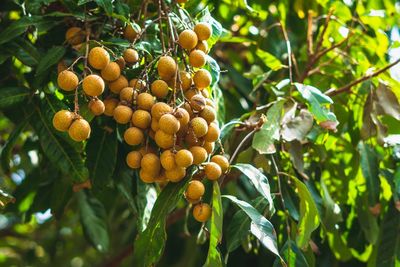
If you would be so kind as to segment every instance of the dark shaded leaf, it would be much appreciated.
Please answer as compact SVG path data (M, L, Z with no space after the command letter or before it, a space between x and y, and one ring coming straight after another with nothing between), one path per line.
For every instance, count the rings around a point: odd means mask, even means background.
M310 266L307 261L303 253L297 246L295 242L291 240L288 240L282 248L280 253L284 261L286 262L287 266L300 267L306 267ZM281 260L280 262L277 258L274 263L273 267L278 267L283 266Z
M37 67L35 76L38 76L44 73L59 62L65 54L66 50L63 46L53 46L41 59Z
M22 102L32 93L28 88L22 87L2 87L4 88L0 88L0 109L3 109L8 108L16 104L18 104Z
M371 206L375 205L379 200L380 190L379 167L379 159L377 153L373 147L363 142L359 142L358 148L361 158L361 169L364 177L366 181L369 204Z
M42 21L42 18L38 16L24 16L24 17L14 22L0 33L0 44L6 43L7 42L11 40L25 32L28 28L28 27L36 24Z

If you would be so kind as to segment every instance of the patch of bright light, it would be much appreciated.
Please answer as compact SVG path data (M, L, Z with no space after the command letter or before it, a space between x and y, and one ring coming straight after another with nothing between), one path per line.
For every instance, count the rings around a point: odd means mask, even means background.
M35 215L36 219L39 224L42 224L52 217L52 215L50 209L47 209L46 211L42 213L42 212L35 213Z

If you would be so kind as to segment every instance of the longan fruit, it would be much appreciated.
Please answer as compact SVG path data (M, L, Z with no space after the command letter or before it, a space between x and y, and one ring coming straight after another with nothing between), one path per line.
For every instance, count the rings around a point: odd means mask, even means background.
M134 41L141 29L140 28L137 24L133 24L133 27L131 23L128 23L124 30L124 38L132 42L133 41Z
M158 102L154 104L151 109L151 115L155 120L159 120L164 114L172 112L172 107L167 104L167 103L162 102Z
M206 40L210 38L212 34L212 28L210 24L203 22L199 22L201 23L196 24L194 28L194 32L195 32L198 38L198 40L202 41Z
M123 56L124 60L129 63L135 63L139 61L139 56L138 52L135 49L129 48L124 51Z
M176 164L180 167L184 167L185 168L190 166L193 162L193 156L191 152L188 150L186 149L182 149L178 151L175 156L175 160Z
M180 75L181 86L183 91L186 91L190 89L193 81L192 78L191 74L185 71L180 71L179 75Z
M175 160L175 154L170 150L166 150L161 153L160 158L161 164L163 168L167 171L173 170L173 169L177 167Z
M126 64L125 59L123 57L119 57L116 61L116 62L119 66L121 71L125 68Z
M204 141L203 146L206 150L208 154L211 154L214 150L215 147L215 143L213 142L205 142Z
M78 142L86 140L90 135L91 129L89 124L86 120L82 118L77 118L79 119L74 120L68 130L69 135L73 140Z
M145 110L144 110L139 109L134 112L133 111L132 120L133 125L137 127L142 129L146 129L150 127L151 121L151 116L149 112Z
M222 170L220 166L217 163L213 162L209 162L205 164L204 168L205 176L210 180L218 180L222 174Z
M60 60L62 61L58 62L57 67L57 72L58 74L65 70L67 70L68 67L67 66L64 60Z
M171 114L165 114L160 118L159 123L159 128L166 133L172 135L179 131L180 126L180 122L179 121L176 117Z
M179 34L178 44L179 43L182 48L189 50L193 49L197 45L198 39L197 35L196 34L193 30L188 29L183 31Z
M199 50L192 50L189 55L189 62L192 67L199 68L205 65L206 61L206 55L203 51Z
M140 79L138 79L134 78L129 81L129 86L134 88L138 90L141 90L145 88L146 86L146 82Z
M113 114L113 116L116 121L121 124L126 124L131 120L133 112L131 108L127 106L123 105L119 105L114 109Z
M197 138L202 137L207 134L208 130L208 125L206 121L203 118L199 117L195 117L197 118L193 118L190 122L191 128L192 128L194 133Z
M205 192L205 188L202 182L195 180L191 181L190 181L186 189L185 194L186 198L192 199L193 200L197 200L201 198L204 194Z
M188 124L190 120L190 116L186 109L179 107L175 112L174 114L176 118L177 118L179 122L181 127L180 128L184 127L184 126L188 125Z
M55 114L52 121L54 128L59 131L67 131L71 125L74 119L75 115L74 113L67 110L61 110L56 113Z
M145 171L154 175L154 176L158 176L160 172L161 168L160 158L155 154L153 153L148 153L144 155L143 156L141 162L141 168Z
M144 135L142 130L136 127L131 127L124 131L124 139L127 144L132 145L137 145L143 142L144 139Z
M157 68L159 76L164 80L168 80L172 78L176 73L177 69L177 65L175 61L172 57L168 56L161 56L158 62Z
M190 204L195 204L199 203L201 199L192 199L186 196L185 197L187 202L192 203Z
M173 169L165 172L165 174L168 180L172 182L178 182L182 180L185 177L186 173L186 169L181 167L177 167Z
M125 76L121 75L117 78L117 79L109 83L108 86L111 92L116 93L114 94L119 94L122 89L128 87L128 81Z
M94 68L98 70L104 69L110 62L110 56L109 54L104 48L100 47L95 47L90 50L88 57L89 64Z
M206 104L209 106L214 108L215 110L215 104L213 100L208 98L206 98ZM202 92L206 92L208 90L202 90Z
M198 203L200 204L196 204L193 209L193 216L196 221L203 223L209 220L211 216L211 211L212 213L211 207L206 203Z
M188 145L190 147L195 146L199 146L203 145L204 141L202 138L197 138L192 128L188 128L188 129L185 136L185 141Z
M102 94L104 90L105 86L105 84L102 78L99 76L95 74L92 74L87 76L83 79L82 86L83 90L87 96L98 96Z
M211 97L210 96L210 95L208 90L201 90L200 92L202 96L206 98L206 99Z
M193 110L197 111L201 111L205 108L206 104L206 100L202 95L196 94L190 98L190 104L193 109Z
M145 183L153 183L155 180L156 175L153 175L153 174L146 171L142 169L141 169L139 173L139 176L141 180Z
M188 113L190 118L193 118L194 117L194 113L192 108L190 104L187 102L185 102L183 106L183 107Z
M62 70L58 75L57 80L58 86L62 89L66 91L72 91L78 86L79 82L78 76L74 73L72 71L66 70Z
M206 120L209 124L214 121L215 121L216 117L216 112L214 108L210 106L206 105L202 111L201 111L199 115Z
M204 41L199 41L195 48L196 49L203 51L206 55L207 54L209 50L208 44L207 42L203 40Z
M73 45L77 45L82 43L85 39L85 33L81 28L77 27L71 27L66 31L65 38L69 44Z
M90 110L93 114L93 115L98 116L104 113L105 109L105 104L100 99L94 98L92 99L91 99L88 105L88 106Z
M159 124L157 120L153 119L152 119L150 127L155 133L158 129L159 131Z
M101 75L104 80L109 81L114 81L118 79L119 76L120 78L121 71L119 65L115 62L111 62L103 69L101 71Z
M163 98L167 96L169 91L168 85L165 81L161 80L155 80L151 85L151 90L152 94L158 98Z
M212 123L208 126L208 130L207 133L204 137L204 140L207 142L214 142L218 140L220 134L220 130L217 124L213 123Z
M137 96L137 92L131 87L126 87L122 89L119 94L120 98L121 101L125 101L129 103L132 103L133 101Z
M146 110L150 111L155 102L154 98L151 94L147 93L140 93L137 97L137 104L140 109Z
M200 146L194 146L189 149L193 156L193 164L195 165L199 165L204 162L206 161L208 155L206 149Z
M222 171L222 173L225 173L228 169L230 165L230 164L227 158L222 155L213 155L215 156L211 157L211 162L213 162L219 165Z
M197 89L201 90L211 85L212 79L211 75L208 70L202 69L200 69L194 74L193 79L194 83Z
M193 96L198 95L198 90L196 88L192 88L184 92L184 94L185 98L190 100Z
M174 144L174 136L166 133L164 131L160 130L157 130L155 134L155 138L154 138L156 143L160 148L167 149L171 148Z
M153 147L149 146L142 146L138 151L140 152L142 156L143 156L149 153L156 153L156 151Z
M118 100L114 98L108 98L104 100L105 109L104 114L107 116L113 116L114 110L117 106L118 104Z
M133 169L137 169L140 168L141 165L142 155L139 151L132 151L128 153L126 158L126 162L129 167Z

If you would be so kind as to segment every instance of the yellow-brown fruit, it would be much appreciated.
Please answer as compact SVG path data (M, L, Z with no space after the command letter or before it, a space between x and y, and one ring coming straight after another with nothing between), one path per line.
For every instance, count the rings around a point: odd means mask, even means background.
M186 102L187 103L184 103L183 107L188 113L191 119L192 118L194 117L194 113L192 108L190 104Z
M174 136L166 133L161 130L157 130L155 134L155 138L154 138L156 143L160 148L167 149L171 148L174 144Z
M208 43L205 41L199 41L195 48L202 51L206 54L207 54L209 50Z
M214 108L207 105L206 105L202 111L200 112L200 116L206 120L209 124L214 121L215 121L216 117L216 112Z
M204 141L202 138L197 138L192 128L188 128L188 129L185 136L185 141L188 145L190 147L195 146L199 146L203 145Z
M144 138L144 135L142 130L136 127L129 127L124 133L124 139L127 144L132 145L137 145L143 142Z
M146 86L146 82L142 80L134 78L129 81L129 86L134 88L138 90L141 90L145 88Z
M197 118L193 118L190 122L191 127L194 133L197 138L202 137L207 134L208 129L208 125L206 121L203 118L199 117L195 117Z
M129 48L124 51L123 56L124 60L129 63L135 63L139 61L139 55L137 51L131 48Z
M217 163L213 162L209 162L205 165L204 169L205 175L209 180L218 180L222 174L222 170L220 166Z
M178 44L179 43L182 48L189 50L193 49L197 45L198 39L197 35L196 34L193 30L188 29L183 31L179 34Z
M207 98L205 99L210 98L210 95L208 90L201 90L201 95L203 95L203 97Z
M140 168L141 164L142 154L138 151L132 151L128 153L126 158L126 162L129 167L133 169L137 169Z
M150 174L153 174L154 176L158 176L160 172L161 168L160 158L155 154L153 153L148 153L144 155L141 161L141 168L145 171Z
M114 98L109 98L104 100L105 109L104 114L107 116L113 116L114 110L117 106L118 104L118 100Z
M177 167L173 169L165 172L165 174L168 180L172 182L178 182L182 180L185 177L186 173L186 169L181 167Z
M156 153L156 151L153 147L149 146L144 146L142 147L138 150L141 154L143 156L149 153Z
M212 34L212 28L210 24L203 22L199 22L201 23L196 24L194 28L194 32L195 32L198 38L198 40L202 41L206 40L210 38Z
M119 105L114 109L113 114L113 116L116 121L121 124L126 124L131 120L133 112L131 108L127 106L123 105Z
M186 149L182 149L178 151L175 156L175 160L176 164L180 167L184 167L185 168L190 166L193 162L193 156L191 152L188 150Z
M87 96L98 96L102 94L104 90L105 86L105 84L103 80L100 76L93 74L87 76L83 79L82 86L83 90Z
M205 192L205 188L202 182L195 180L194 181L190 181L187 187L185 192L186 198L188 198L194 200L200 199L204 194Z
M190 116L186 109L182 108L178 108L175 112L174 114L175 116L178 120L182 129L183 126L189 125L188 124L190 120Z
M153 119L152 118L151 124L150 126L153 131L156 132L158 129L159 131L159 124L157 120Z
M119 76L120 78L121 71L119 65L115 62L110 62L105 68L101 70L101 75L104 80L109 81L114 81L118 79Z
M160 118L159 123L159 128L166 133L172 135L178 132L178 131L180 127L180 123L176 117L171 114L165 114Z
M137 104L140 109L146 110L150 111L155 102L154 98L151 94L147 93L140 93L137 97Z
M121 101L125 101L129 103L132 103L135 98L136 98L137 94L137 92L131 87L126 87L122 89L119 94L120 94L120 99Z
M132 42L133 41L134 41L141 29L140 28L137 24L132 25L131 23L128 23L124 30L124 38Z
M177 69L177 65L175 61L172 57L168 56L161 56L158 62L157 68L159 76L164 80L168 80L175 76Z
M68 67L67 66L64 60L61 60L57 65L57 72L58 74L65 70L67 70Z
M215 143L213 142L205 142L204 141L203 146L206 150L208 154L210 154L214 151Z
M128 87L128 81L125 76L121 75L117 78L117 79L109 83L108 86L112 93L119 94L122 89Z
M125 59L123 57L119 57L116 61L116 62L119 66L121 71L125 68L126 64Z
M196 88L192 88L184 92L184 94L185 98L190 100L193 96L198 95L198 90Z
M77 27L71 27L66 31L65 38L69 44L73 45L77 45L82 43L85 39L85 33L81 28Z
M207 142L214 142L218 140L220 134L220 130L217 124L213 123L212 123L208 126L208 130L207 133L204 137L204 140Z
M206 203L200 203L196 205L195 205L193 209L193 216L196 221L203 223L207 221L208 221L211 216L211 211L212 213L211 207Z
M191 74L185 71L180 71L180 77L182 89L184 91L186 91L190 89L193 81L192 80Z
M215 110L215 104L213 100L208 98L206 98L206 104L209 106L214 108ZM206 91L207 90L203 90L202 92Z
M79 80L76 74L71 71L67 70L62 70L58 75L57 82L59 87L64 90L67 91L71 91L75 89L78 85L79 84Z
M175 161L175 154L170 150L166 150L162 152L160 156L160 159L162 167L167 171L169 171L174 169L177 167Z
M189 149L193 156L193 164L195 165L199 165L204 162L207 158L208 155L206 150L203 147L199 146L194 146Z
M141 169L139 173L139 176L141 180L145 183L152 183L156 180L154 179L158 176Z
M151 115L153 119L158 120L165 114L168 113L172 112L172 107L167 104L167 103L162 102L158 102L154 104L151 109Z
M104 113L105 109L105 104L100 99L94 98L92 99L91 99L88 105L88 106L90 110L93 114L93 115L98 116Z
M197 89L201 90L211 85L212 79L211 75L208 71L204 69L200 69L194 74L193 79L195 85Z
M198 111L202 111L205 107L206 105L206 101L204 97L201 95L197 94L190 98L190 104L193 109L194 110Z
M133 125L142 129L146 129L150 127L151 121L151 116L149 112L144 110L140 110L140 109L134 112L132 116L132 121Z
M155 139L155 131L154 131L151 129L147 132L149 137L153 140Z
M88 138L89 138L91 130L89 123L85 120L81 118L74 120L68 130L69 135L73 140L78 142L86 140Z
M167 96L169 91L168 85L165 81L161 80L155 80L151 85L151 90L152 94L158 98L163 98Z
M75 116L74 113L67 110L59 110L54 116L52 121L54 128L58 130L59 131L67 131L71 125Z
M110 62L110 56L108 52L105 49L101 47L94 47L94 48L90 50L88 57L89 64L94 68L98 70L104 69Z
M228 169L230 165L228 159L222 155L213 155L215 156L211 157L211 162L213 162L219 165L222 171L222 173L225 173Z
M192 67L199 68L205 65L206 61L206 55L203 51L199 50L192 50L189 55L189 62Z

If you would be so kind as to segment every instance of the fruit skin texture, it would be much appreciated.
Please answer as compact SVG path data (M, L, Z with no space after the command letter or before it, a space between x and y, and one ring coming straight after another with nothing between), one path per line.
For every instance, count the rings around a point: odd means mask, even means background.
M131 120L133 112L131 108L127 106L122 105L118 105L114 110L113 112L113 116L116 121L121 124L126 124Z
M151 115L155 120L159 120L164 114L172 112L172 107L167 104L167 103L162 102L158 102L154 104L151 109Z
M117 78L117 79L109 83L108 86L112 93L119 94L122 89L128 87L128 81L125 76L121 75Z
M212 34L212 29L210 24L203 22L199 22L201 23L196 24L194 28L194 32L195 32L197 36L200 41L206 40L210 38Z
M88 138L89 138L91 130L89 123L85 120L81 118L79 118L72 122L71 126L70 126L68 131L69 135L73 140L78 142L86 140Z
M217 163L213 162L209 162L205 165L204 169L205 175L209 180L218 180L222 174L222 170L220 166Z
M206 41L199 41L195 48L202 51L206 54L207 54L209 49L208 45Z
M120 99L121 101L125 101L129 103L132 103L135 98L136 100L137 94L137 92L131 87L126 87L122 89L119 94L120 94Z
M214 123L211 123L208 128L207 134L204 136L204 140L207 142L214 142L218 140L220 134L220 130L218 126Z
M105 104L100 100L96 98L92 99L91 99L88 105L89 108L92 113L96 116L98 116L104 113L105 109Z
M209 124L216 120L216 112L214 108L210 106L206 105L202 111L200 112L200 116L206 120ZM204 89L203 91L205 91Z
M175 169L177 166L175 160L175 154L170 150L166 150L161 153L160 158L161 164L163 168L167 171L169 171Z
M190 98L190 104L193 109L197 111L201 111L205 108L206 104L206 100L205 99L202 95L196 94Z
M228 159L222 155L215 155L211 158L211 162L213 162L219 165L222 171L222 173L224 173L228 170L230 165Z
M122 71L125 67L126 65L125 59L123 57L119 57L116 61L116 62L119 66Z
M132 42L137 36L140 30L139 27L136 30L129 22L128 24L124 30L124 38Z
M117 79L120 77L121 71L119 65L115 62L110 62L105 68L101 70L101 75L104 80L109 81L113 81Z
M96 47L92 49L91 49L88 56L88 60L90 65L94 68L98 70L104 69L110 62L110 56L109 54L104 48L100 47Z
M160 172L161 168L160 158L155 154L153 153L148 153L144 155L141 161L141 168L146 172L153 175L154 176L158 176Z
M137 97L137 104L140 109L146 110L150 111L155 102L154 98L151 94L147 93L140 93Z
M166 177L172 182L178 182L182 180L185 177L186 173L186 169L181 167L177 167L169 171L166 171L165 173Z
M67 131L71 125L73 121L74 117L74 113L67 110L59 110L54 116L52 121L54 128L58 130L59 131Z
M191 181L190 181L188 185L185 193L187 198L194 200L198 200L199 199L204 195L205 189L205 188L202 182L195 180Z
M103 80L100 76L93 74L91 74L84 78L83 82L82 83L82 87L86 95L93 96L98 96L102 94L104 90L105 86L105 84Z
M206 55L203 51L199 50L194 50L190 52L189 57L189 62L192 67L199 68L205 65L206 61Z
M185 71L180 71L179 75L180 75L181 84L183 92L184 91L186 91L191 88L192 83L193 81L190 73L189 73Z
M146 129L150 127L151 121L151 116L149 112L144 110L137 110L133 113L132 118L132 123L137 127L142 129Z
M67 91L71 91L75 89L78 85L79 84L79 80L76 74L71 71L66 70L62 70L58 75L57 82L59 87L64 90Z
M168 134L172 135L179 131L180 125L180 123L176 117L171 114L165 114L160 118L159 123L159 129L163 131Z
M84 31L81 28L77 27L71 27L66 31L65 38L69 44L73 45L77 45L82 43L84 41L85 35Z
M198 165L202 163L206 160L208 155L206 150L203 147L199 146L194 146L189 149L193 156L193 164Z
M160 130L157 130L155 134L155 138L154 138L156 143L160 148L167 149L171 148L174 144L174 136L166 133L164 131Z
M176 164L180 167L184 167L185 168L190 166L193 162L193 156L191 152L188 150L186 149L182 149L178 151L175 156L175 160Z
M153 183L155 181L155 177L157 177L157 175L153 175L153 174L146 171L142 169L141 169L139 173L139 176L141 180L145 183Z
M211 154L213 151L215 147L215 143L213 142L204 142L203 146L206 150L208 154Z
M132 145L137 145L143 142L144 138L144 134L143 134L142 130L136 127L129 127L124 133L124 139L127 144Z
M155 80L151 85L151 90L152 94L158 98L163 98L167 96L169 91L168 85L165 81L161 80Z
M123 58L124 58L126 62L131 63L135 63L139 61L139 55L137 51L131 48L129 48L125 50L123 54Z
M189 125L188 124L190 120L190 116L188 112L184 109L182 108L178 108L174 114L176 118L177 118L180 123L182 129L182 125L183 126Z
M196 87L197 88L200 90L204 89L211 85L212 79L211 75L208 71L204 69L201 69L197 71L193 77L193 80Z
M195 205L193 211L193 217L199 222L203 222L201 223L208 221L211 216L211 208L208 204L204 203L200 203L200 204Z
M189 50L193 49L197 45L198 39L197 35L196 34L193 30L188 29L183 31L179 34L178 44L179 43L182 48Z
M114 98L109 98L104 100L105 109L104 114L107 116L113 116L114 111L118 104L118 100Z
M176 73L177 69L177 65L175 61L172 57L168 56L161 56L158 62L157 68L159 76L164 80L168 80L172 78Z
M201 137L207 134L208 130L208 126L206 121L203 118L199 117L195 117L197 118L193 118L190 123L194 133L197 138Z
M126 162L129 167L133 169L137 169L140 168L140 165L142 157L141 153L138 151L132 151L128 153L126 158Z

